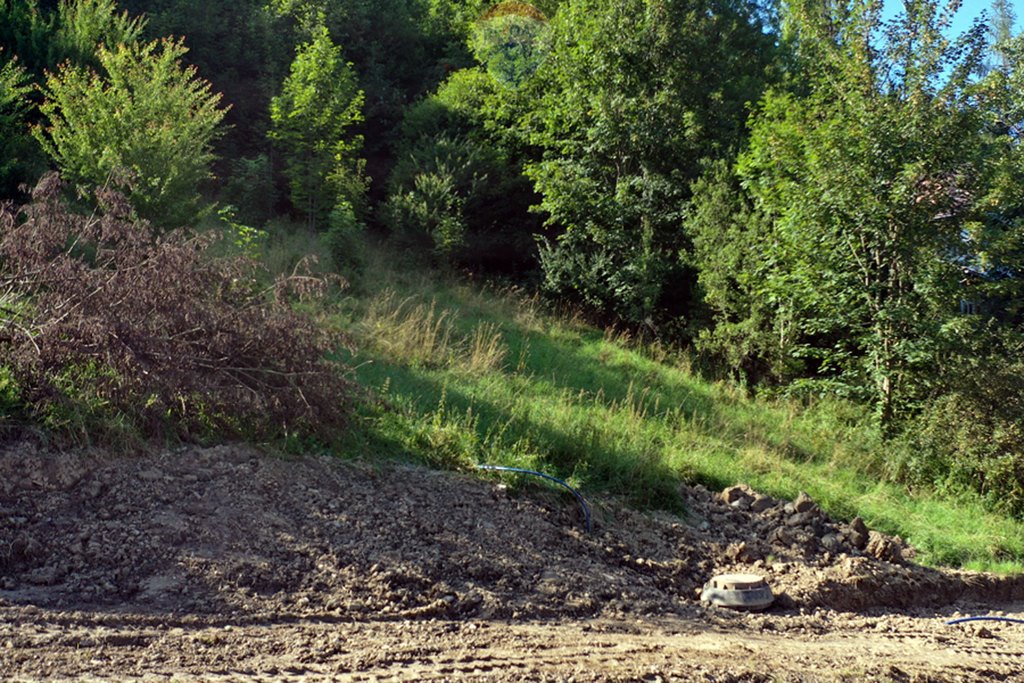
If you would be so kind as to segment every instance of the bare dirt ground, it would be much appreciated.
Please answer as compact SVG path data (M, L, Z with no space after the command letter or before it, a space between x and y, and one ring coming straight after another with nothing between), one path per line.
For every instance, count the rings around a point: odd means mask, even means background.
M129 456L55 453L22 442L0 447L0 680L468 680L929 681L1024 680L1024 625L989 622L947 626L945 620L964 614L1020 615L1024 610L1024 579L931 570L910 563L911 550L896 539L827 518L811 500L777 501L738 486L720 494L697 488L684 490L689 515L643 514L604 500L597 507L593 534L584 532L573 498L540 489L512 492L498 481L398 465L268 456L246 447L221 447ZM779 599L762 615L701 606L698 589L712 575L729 571L762 573Z

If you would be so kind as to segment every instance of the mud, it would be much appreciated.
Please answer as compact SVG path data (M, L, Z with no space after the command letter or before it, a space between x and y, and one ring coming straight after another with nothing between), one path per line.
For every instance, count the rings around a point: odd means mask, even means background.
M932 570L913 565L911 547L863 527L831 520L808 498L779 502L740 486L716 494L699 488L683 490L689 514L641 513L607 500L596 500L594 533L584 532L573 498L541 488L511 491L497 479L436 472L410 466L312 457L286 459L235 446L134 455L58 454L21 442L0 450L0 678L100 680L133 678L411 680L1024 680L1024 626L991 622L948 627L943 621L958 614L1019 614L1024 607L1024 579ZM736 613L700 605L699 589L711 575L730 570L765 575L779 599L765 614Z

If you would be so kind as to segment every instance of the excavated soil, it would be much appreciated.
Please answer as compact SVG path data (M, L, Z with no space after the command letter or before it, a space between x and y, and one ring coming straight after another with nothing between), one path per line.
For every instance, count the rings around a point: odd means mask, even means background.
M1019 615L1024 608L1024 579L932 570L912 564L912 548L862 526L831 521L807 496L780 502L741 486L714 494L699 487L685 490L687 516L635 512L612 501L597 501L593 533L585 532L575 500L542 487L510 490L496 478L477 478L395 464L344 462L324 457L285 459L237 445L128 456L53 453L26 442L0 447L0 679L21 680L293 680L556 680L853 681L1024 680L1024 625L988 621L947 627L945 620L962 614ZM776 604L762 615L702 606L698 590L714 574L737 571L764 575L777 595Z

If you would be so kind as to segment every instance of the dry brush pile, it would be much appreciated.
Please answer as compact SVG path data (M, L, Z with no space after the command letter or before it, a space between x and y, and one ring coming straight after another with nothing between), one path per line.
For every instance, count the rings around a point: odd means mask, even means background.
M0 208L0 425L39 425L68 436L93 440L114 428L143 436L170 436L189 439L228 435L270 439L299 436L330 440L344 427L352 386L329 356L344 340L294 309L295 301L320 296L332 283L300 272L261 285L258 262L242 257L211 257L208 250L217 237L179 230L160 235L134 216L125 198L112 190L97 190L97 209L83 215L66 202L63 182L53 174L41 180L27 206L9 204Z

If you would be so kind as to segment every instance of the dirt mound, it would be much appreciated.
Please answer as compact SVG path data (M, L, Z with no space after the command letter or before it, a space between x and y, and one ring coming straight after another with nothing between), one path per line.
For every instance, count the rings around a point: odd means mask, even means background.
M497 482L394 464L370 464L311 457L283 460L243 447L194 448L132 457L54 454L22 443L0 451L0 602L62 608L105 606L159 612L246 615L318 615L350 620L402 619L431 617L534 618L682 613L698 609L698 588L714 573L739 569L766 574L784 609L821 606L842 610L948 603L970 592L997 590L1005 600L1022 596L1022 583L925 569L901 562L907 550L899 541L830 520L808 498L778 502L739 486L716 495L698 487L687 491L690 518L640 513L610 504L600 506L593 534L583 532L573 499L542 491L515 496Z

